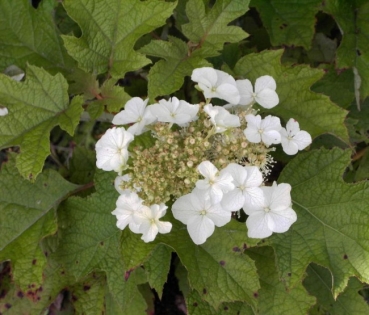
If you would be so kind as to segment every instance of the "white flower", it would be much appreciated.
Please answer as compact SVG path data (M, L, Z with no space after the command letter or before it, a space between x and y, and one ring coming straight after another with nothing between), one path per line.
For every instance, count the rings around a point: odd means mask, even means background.
M205 98L219 98L227 101L233 104L238 104L240 97L236 82L234 78L225 72L208 67L204 67L202 68L194 69L191 77L192 81L197 82L200 89L203 91Z
M148 100L147 98L144 102L140 97L134 97L126 103L124 110L115 115L112 121L114 125L123 125L135 123L126 130L134 135L139 135L146 131L145 126L152 123L157 119L151 113L147 106Z
M191 238L195 244L203 244L208 237L212 235L215 229L215 226L221 227L228 223L231 219L231 212L223 210L220 204L211 200L204 191L195 188L191 193L181 197L175 201L172 207L173 214L176 219L187 225L187 229Z
M183 126L190 122L195 120L198 118L197 115L199 109L199 105L193 105L186 102L175 97L172 97L169 101L165 100L160 100L159 103L148 106L153 116L157 117L158 121L162 122L175 123L181 126Z
M260 115L255 116L253 115L246 115L245 118L247 122L247 127L244 131L245 137L246 135L247 140L253 143L258 143L262 141L265 145L269 146L272 144L277 144L281 142L281 136L279 132L281 128L280 119L276 117L270 115L262 119Z
M263 192L260 187L263 181L262 172L255 166L247 166L245 167L235 163L231 163L223 169L233 177L233 182L236 188L223 195L221 202L223 208L227 208L231 211L237 211L249 204L256 204L260 203L260 200L263 200Z
M172 224L169 222L162 222L158 220L165 215L167 207L163 204L159 205L155 204L149 207L144 207L141 212L137 216L135 219L139 226L139 233L143 234L141 238L143 240L147 243L153 241L158 233L165 234L171 232Z
M276 83L273 77L266 75L258 78L255 83L255 93L251 83L248 79L242 80L237 80L236 83L241 97L239 103L241 105L250 105L256 102L263 107L269 109L275 107L279 102L279 98L276 92Z
M142 204L143 200L134 192L126 193L120 195L116 203L116 209L111 213L116 216L117 220L117 227L122 230L128 225L132 232L136 233L140 233L139 230L139 217L140 213L144 211L147 207Z
M119 173L126 167L126 163L128 159L129 155L127 148L129 144L134 138L134 136L123 128L115 128L108 129L104 135L100 139L96 144L97 163L96 161L97 167L106 171L111 171L113 170Z
M231 114L224 108L220 106L213 106L212 104L208 104L204 106L204 111L210 116L210 120L215 127L215 133L221 133L225 131L230 128L239 127L240 125L240 120L238 116L236 115Z
M297 154L298 150L302 150L312 143L312 139L309 133L305 131L301 131L299 127L299 123L292 118L286 123L286 129L284 128L280 129L281 138L281 142L284 152L289 155Z
M232 183L233 179L231 175L227 171L223 170L220 173L218 170L210 161L203 161L198 165L197 170L206 178L203 180L198 180L196 183L196 187L201 190L208 193L211 199L215 202L220 202L222 198L224 193L226 193L231 190L236 186Z
M252 238L264 238L270 236L273 232L278 233L286 232L297 219L296 213L291 207L291 195L290 197L291 185L283 183L278 185L274 182L272 187L261 187L264 194L264 200L257 204L249 205L243 209L248 216L246 223L248 230L248 236Z

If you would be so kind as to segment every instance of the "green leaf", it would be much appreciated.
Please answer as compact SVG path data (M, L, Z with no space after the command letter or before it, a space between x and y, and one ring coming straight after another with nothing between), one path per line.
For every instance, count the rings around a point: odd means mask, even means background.
M277 46L285 45L292 46L302 46L308 50L311 46L315 31L315 16L318 12L321 1L319 0L304 0L300 1L290 0L284 1L262 0L252 0L251 6L256 7L259 12L264 25L268 31L272 45Z
M276 80L277 86L276 92L278 93L280 101L279 105L267 111L267 114L273 114L283 118L286 123L291 117L298 121L302 130L308 131L313 138L324 133L329 133L334 135L348 143L348 133L344 124L344 120L347 112L331 102L327 96L311 92L309 87L322 77L324 71L311 68L305 65L293 66L286 66L281 64L280 59L284 50L278 50L276 51L267 51L260 53L247 55L239 60L236 65L234 71L240 77L249 79L254 84L256 79L263 75L271 75Z
M43 272L46 261L45 256L40 247L40 241L46 236L56 232L56 223L54 210L58 205L62 198L72 191L77 188L77 186L67 182L60 175L54 171L50 170L43 173L39 176L34 184L32 184L17 174L13 161L9 161L2 169L0 179L0 261L11 259L12 264L14 281L20 286L23 292L32 287L31 291L37 290L41 284Z
M144 263L144 262L157 245L157 242L144 243L141 239L139 235L132 233L129 229L125 229L122 233L122 240L121 244L122 252L122 258L125 265L127 269L134 269Z
M172 248L177 254L188 273L188 279L191 288L196 290L201 293L201 298L210 303L215 309L223 302L244 301L253 306L257 303L254 294L259 288L258 278L255 267L251 259L241 253L245 248L256 245L257 240L247 239L244 223L232 221L223 228L214 230L216 231L203 245L199 246L195 245L189 236L186 228L172 217L171 213L167 213L166 217L163 221L168 220L173 223L172 231L167 235L158 235L154 242L146 244L141 240L139 235L134 234L129 231L123 231L123 238L122 242L123 258L131 269L142 263L158 244L164 244Z
M190 22L182 26L183 33L187 36L190 42L186 43L180 39L170 36L168 37L169 41L153 40L147 45L140 49L141 53L165 59L157 62L151 69L148 76L149 82L148 87L149 93L149 97L152 101L157 97L163 95L168 95L180 89L183 84L185 76L190 76L192 72L195 68L210 66L212 65L203 58L219 55L225 42L238 42L248 36L239 26L228 26L229 23L241 16L247 11L249 1L241 0L218 0L210 10L206 13L204 1L189 0L186 5L186 13Z
M146 280L144 272L140 278L132 275L123 263L120 245L120 236L121 232L116 226L116 218L110 213L114 209L118 194L114 188L115 173L99 171L95 177L96 192L86 198L72 197L65 202L59 211L60 231L59 246L55 254L56 258L62 262L70 273L78 280L82 279L93 271L105 271L107 279L107 286L106 299L107 309L112 309L114 314L139 314L140 308L144 312L146 305L136 285L142 283L142 279Z
M260 247L247 250L248 255L253 259L254 259L260 276L260 281L261 287L258 298L259 302L258 307L258 314L269 315L281 315L291 313L292 309L294 315L300 314L302 315L306 314L308 310L315 302L315 298L310 297L301 283L290 289L286 289L284 282L279 279L277 270L275 264L275 258L272 248L268 247Z
M314 37L313 43L311 48L307 53L307 55L311 62L331 63L334 61L337 45L336 40L333 40L326 36L325 34L321 33L316 33Z
M70 288L73 304L77 313L77 314L92 315L100 315L104 313L105 307L104 303L105 293L106 279L104 273L92 273L91 275L82 281Z
M243 301L255 308L257 301L253 294L258 291L259 287L258 277L256 271L253 261L241 253L247 247L255 245L255 241L247 238L244 223L232 221L224 227L220 229L216 229L213 235L203 245L199 246L195 245L189 237L187 230L184 226L174 221L175 226L169 236L165 237L164 243L170 246L177 252L178 256L188 272L188 278L190 286L200 293L202 299L206 301L216 309L223 302Z
M351 151L344 151L336 148L331 150L320 150L302 154L293 159L286 167L279 178L279 182L286 182L292 185L292 194L293 208L297 214L297 222L293 224L288 232L281 234L275 234L269 239L269 243L274 247L281 277L290 288L300 282L308 265L313 262L330 269L333 277L333 293L336 298L344 289L350 276L356 276L362 281L369 282L369 271L366 264L369 259L369 232L367 224L369 220L369 186L367 182L355 184L348 184L343 181L342 175L350 160Z
M200 50L195 52L205 57L217 56L222 49L225 42L239 42L249 35L238 26L228 25L232 21L245 14L248 10L249 0L217 0L212 8L206 13L204 1L188 0L186 7L186 11L189 23L182 25L183 34L190 40L191 44L199 46Z
M188 295L186 299L186 303L188 312L188 314L193 315L209 315L216 314L214 308L201 298L200 294L197 291L193 290Z
M342 1L327 1L323 7L324 12L332 15L336 21L342 34L342 41L337 50L336 67L339 68L354 68L358 72L358 76L355 80L360 80L352 83L353 87L361 81L361 86L356 86L359 91L360 96L357 99L358 104L366 98L369 94L369 4L367 1L359 0L356 1L344 0Z
M103 85L101 86L99 96L98 94L98 99L90 103L88 109L90 114L92 118L96 118L100 116L104 111L106 105L106 110L109 112L119 112L121 108L125 106L126 102L131 99L131 96L125 92L123 87L115 85L117 80L111 79L106 81L105 81Z
M14 315L42 314L45 310L57 297L60 291L69 285L73 285L74 283L73 279L69 276L63 268L54 261L49 260L44 270L43 277L44 281L40 287L29 288L25 291L20 290L14 283L11 283L10 270L7 276L0 274L1 279L0 284L0 290L3 294L0 298L0 310L3 314ZM58 299L62 298L62 294Z
M322 79L316 82L311 88L314 92L326 94L332 101L341 107L347 109L355 98L354 91L354 87L352 83L354 79L353 71L349 70L336 71L333 66L324 67L326 72Z
M64 47L58 30L53 19L53 8L49 6L40 5L38 9L34 9L28 0L11 1L7 0L0 2L0 49L1 53L0 64L0 72L11 65L16 65L22 69L26 68L27 63L42 67L53 73L61 72L65 74L70 73L75 66L75 62L67 53Z
M303 284L312 295L316 296L319 306L324 308L325 312L330 314L339 315L353 314L362 315L368 314L369 310L369 306L358 292L363 288L363 284L354 277L350 278L348 284L343 293L340 294L336 300L334 299L331 291L332 287L332 275L327 269L315 264L310 264L306 271L308 275L304 280Z
M187 296L186 302L188 314L193 315L226 315L230 314L245 315L252 315L256 314L248 304L240 302L228 303L224 303L218 307L218 310L214 309L211 305L202 299L200 294L194 290Z
M27 178L34 180L41 171L45 160L48 155L50 150L49 135L52 129L57 125L72 135L78 123L82 110L82 98L77 96L69 104L69 97L67 91L67 82L61 74L53 76L49 74L43 69L32 66L28 66L26 74L27 78L25 82L18 82L4 75L0 75L0 96L2 104L8 107L9 114L1 118L2 122L0 126L0 147L3 148L19 145L21 148L21 153L17 158L17 167L22 175Z
M180 39L169 36L169 41L156 40L152 41L147 45L140 49L140 52L153 56L165 59L157 62L155 64L150 70L148 77L148 84L149 98L154 101L157 96L167 95L178 90L183 84L185 76L189 76L195 68L210 66L212 65L200 55L191 55L187 44Z
M168 247L163 245L159 245L152 253L148 260L144 264L145 271L151 288L155 289L158 294L160 300L162 298L163 288L165 283L166 283L170 267L171 259L171 255L172 251Z
M83 147L76 147L73 152L72 158L71 158L69 166L69 170L71 174L69 178L70 181L77 184L84 184L91 183L94 177L96 166L96 154L95 152Z
M78 23L82 30L83 35L79 38L71 36L62 36L69 54L78 61L79 66L86 71L99 74L108 72L113 78L122 78L126 72L136 70L150 63L150 60L141 54L135 52L133 48L137 40L143 35L152 31L165 23L165 19L169 17L176 5L176 2L169 3L157 0L142 1L130 0L98 0L65 0L63 4L69 16Z

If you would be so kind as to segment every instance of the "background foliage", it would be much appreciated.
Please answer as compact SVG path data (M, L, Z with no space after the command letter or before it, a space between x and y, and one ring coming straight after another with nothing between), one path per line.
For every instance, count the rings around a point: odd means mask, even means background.
M0 142L2 166L0 176L0 314L182 314L187 310L188 314L368 314L369 284L369 152L368 148L369 102L369 0L285 0L176 0L65 0L19 1L3 0L0 4L0 97L0 104L9 109L9 114L0 118ZM158 236L154 242L146 244L128 230L119 231L111 214L118 195L113 186L114 174L96 171L94 145L109 126L113 114L119 111L131 96L149 97L152 104L158 97L177 96L193 103L201 100L188 77L194 68L210 66L226 71L236 77L253 80L268 73L276 79L280 104L268 112L279 116L285 122L292 116L315 138L310 149L294 157L287 157L277 150L274 157L278 162L270 179L291 183L293 204L299 218L287 233L274 235L266 240L247 239L245 224L238 219L219 229L201 247L192 243L184 226L168 213L168 217L174 224L171 234ZM21 82L13 81L8 67L14 65L27 74Z

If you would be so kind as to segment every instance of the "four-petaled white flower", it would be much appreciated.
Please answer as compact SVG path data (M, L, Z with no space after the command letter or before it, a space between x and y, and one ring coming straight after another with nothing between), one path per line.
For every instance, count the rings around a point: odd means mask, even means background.
M118 128L114 127L107 130L105 134L97 142L95 148L96 149L97 161L96 163L97 167L106 171L111 171L113 170L119 173L126 167L126 163L129 157L128 148L129 143L134 140L134 136L123 128Z
M281 128L280 119L276 117L270 115L262 119L260 115L255 116L250 114L245 116L247 123L247 128L243 131L247 139L248 140L253 143L259 143L262 141L266 146L270 146L272 144L279 144L281 141L281 136L279 132Z
M192 121L198 119L197 114L199 110L199 104L193 105L188 103L173 96L169 101L165 100L160 100L159 103L149 106L150 111L153 116L157 117L159 122L165 122L178 124L179 126L183 126Z
M204 111L210 116L210 120L215 127L215 133L221 133L225 131L230 128L240 127L240 120L238 116L230 113L224 108L220 106L213 106L212 104L208 104L204 106Z
M155 204L148 207L144 207L141 212L135 217L135 221L139 226L138 232L143 234L141 238L145 243L153 241L158 233L165 234L171 232L172 224L169 222L163 222L158 220L165 215L167 207L163 204L159 205Z
M253 204L247 205L244 209L245 213L249 216L246 221L246 225L248 229L248 236L252 238L264 238L270 236L273 232L278 233L285 233L297 219L296 212L290 207L292 206L290 192L292 187L288 184L284 183L278 185L275 181L271 187L261 187L265 198L257 204Z
M294 155L300 150L302 150L312 143L312 139L309 133L305 131L301 131L299 127L299 123L295 120L292 117L287 123L285 128L280 129L282 147L285 153L289 155Z
M232 175L235 188L224 195L221 201L223 208L227 208L231 211L237 211L246 206L250 204L256 204L260 203L260 200L263 200L263 192L260 187L263 181L262 172L255 166L245 166L245 167L235 163L231 163L222 170Z
M195 188L191 193L177 199L172 206L172 211L175 218L183 223L187 225L187 229L191 238L195 244L199 245L204 243L208 237L212 235L215 229L215 226L221 227L228 223L231 219L231 211L226 211L221 207L220 203L215 202L202 190Z
M191 77L192 81L197 82L199 87L203 92L206 99L215 98L213 97L225 100L233 104L238 104L240 99L240 95L234 78L225 72L208 67L204 67L202 68L194 69Z
M208 193L211 199L215 202L220 202L222 198L224 193L226 193L234 188L233 179L231 175L227 171L223 170L220 173L218 170L210 161L203 161L198 165L197 169L206 179L196 181L196 187L204 192Z
M116 205L116 209L111 213L116 216L117 220L116 224L118 228L122 230L128 225L131 231L135 233L139 233L140 220L139 215L148 206L142 205L143 201L136 193L132 192L128 193L121 194L118 198Z
M239 103L241 105L251 105L256 102L263 107L269 109L275 107L279 102L279 98L276 92L276 83L273 77L266 75L258 78L255 83L255 91L254 91L251 83L248 79L242 80L237 80L236 83L241 97Z
M148 100L147 98L144 102L140 97L134 97L127 102L123 110L114 116L112 123L118 125L134 124L128 128L127 131L134 135L139 135L146 131L145 126L146 126L152 123L156 120L156 117L151 114L151 112L147 106Z

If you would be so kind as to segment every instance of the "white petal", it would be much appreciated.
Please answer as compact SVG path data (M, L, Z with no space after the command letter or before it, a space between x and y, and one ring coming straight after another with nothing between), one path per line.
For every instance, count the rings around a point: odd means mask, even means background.
M249 127L255 129L259 129L261 125L262 120L260 115L254 116L256 115L249 114L245 116L245 118L247 123L247 127Z
M208 180L198 180L195 185L197 186L195 187L202 190L206 190L210 188L210 185Z
M117 214L117 221L116 225L119 229L123 230L128 224L132 222L132 218L131 215L127 215L123 216L122 215L118 216ZM113 211L112 213L114 214Z
M260 105L265 108L270 109L276 106L279 102L279 98L277 94L274 90L268 89L264 89L258 93L255 98L255 101Z
M143 133L146 130L145 127L147 124L147 123L145 119L142 119L141 121L134 124L127 129L127 131L134 135L139 135Z
M166 234L170 232L172 228L172 224L169 222L164 222L158 221L157 224L157 228L158 226L159 233L164 234Z
M289 184L285 183L278 184L278 185L274 182L272 187L269 188L273 190L272 191L271 198L269 202L270 207L273 211L277 211L285 209L291 206L292 203L291 198L290 191L291 193L291 187ZM266 187L262 187L263 191Z
M194 205L192 202L192 198L193 198L191 194L187 194L187 195L181 197L177 199L174 203L172 207L172 211L174 218L180 221L185 224L187 224L190 219L195 216L198 215L198 212L200 205L195 203Z
M206 214L206 218L207 217L214 222L215 226L216 226L220 227L225 225L230 222L231 218L231 212L229 211L225 211L219 203L215 203L217 204L213 204L211 208L209 208Z
M295 136L300 130L299 124L295 119L291 118L290 118L286 125L287 134L290 136Z
M270 130L268 131L264 131L261 136L261 139L264 144L268 146L269 146L272 144L279 144L281 141L281 136L279 132L275 130Z
M221 201L221 204L223 208L224 209L232 212L240 210L243 207L245 200L243 193L240 189L236 188L235 189L223 195L223 197Z
M136 123L139 119L143 117L146 106L148 99L144 101L140 98L138 97L134 97L125 104L125 109L116 115L114 117L112 123L116 125L124 125L130 123Z
M6 116L8 113L8 109L6 107L2 107L1 109L0 107L0 116Z
M202 68L198 68L193 70L191 77L192 81L204 84L207 88L210 88L215 86L217 81L217 75L216 71L212 68L208 67L204 67Z
M312 143L312 139L309 133L305 131L300 131L293 137L293 141L297 144L299 150L303 150L304 149Z
M10 77L14 80L17 81L21 81L23 78L25 74L26 73L22 73L18 74Z
M235 186L233 183L233 179L232 175L225 170L224 169L220 171L219 176L216 181L217 186L219 186L224 193L225 193L235 188Z
M245 166L244 168L247 173L247 176L244 182L246 185L246 187L258 187L262 184L263 180L263 177L261 172L258 167L254 166Z
M140 227L140 233L144 233L143 234L141 238L145 243L153 241L158 233L158 228L156 224L150 224L149 220L145 222L143 222Z
M298 150L298 146L296 142L291 139L290 141L288 138L282 136L281 141L282 147L284 152L289 155L293 155L297 154Z
M269 223L269 228L274 232L279 233L283 233L287 231L293 223L297 221L297 216L294 210L290 208L277 212L273 211L271 211L269 213L270 218Z
M206 178L210 179L214 179L217 173L218 173L218 169L209 161L203 161L198 165L197 169L200 173L202 175Z
M240 100L240 95L236 85L234 81L234 84L225 83L220 85L216 88L216 97L224 100L232 104L238 104Z
M238 164L234 163L231 163L227 165L221 172L225 172L229 173L232 177L234 181L235 186L237 187L243 184L248 176L246 168Z
M129 224L129 228L133 233L137 234L141 233L140 230L140 224L135 224L132 220Z
M244 134L247 140L253 143L260 143L262 139L261 136L261 134L257 131L259 130L249 127L248 127L244 130Z
M253 103L254 99L253 94L253 88L251 83L249 80L245 79L246 80L238 80L236 81L237 87L239 91L240 95L240 99L239 104L242 105L248 105L252 103Z
M194 217L190 219L187 225L187 229L191 238L195 244L199 245L204 243L208 237L212 235L215 229L215 226L212 220L211 220L205 216L201 215L196 216L198 217Z
M255 93L258 94L261 90L266 89L276 90L276 83L273 77L272 77L268 75L265 75L258 78L255 83Z
M268 219L266 214L261 211L253 214L248 217L246 221L246 225L248 229L248 237L253 238L265 238L271 235L272 233L268 226Z
M251 203L245 202L244 206L243 207L244 212L248 215L251 215L256 213L259 212L265 213L264 209L266 206L266 200L264 192L264 189L262 192L263 192L262 198L260 195L258 198L253 198L253 202Z
M278 131L282 128L281 125L279 117L268 115L261 121L260 125L261 129L266 130L274 130Z
M264 203L264 196L263 192L260 187L248 187L250 188L246 188L243 193L244 199L244 203L242 206L244 209L251 208L249 207L253 208L254 206L259 207L259 205Z
M129 174L126 174L122 176L118 176L115 178L114 185L116 190L121 194L129 194L132 192L128 189L123 189L121 188L122 182L129 182L131 178Z

